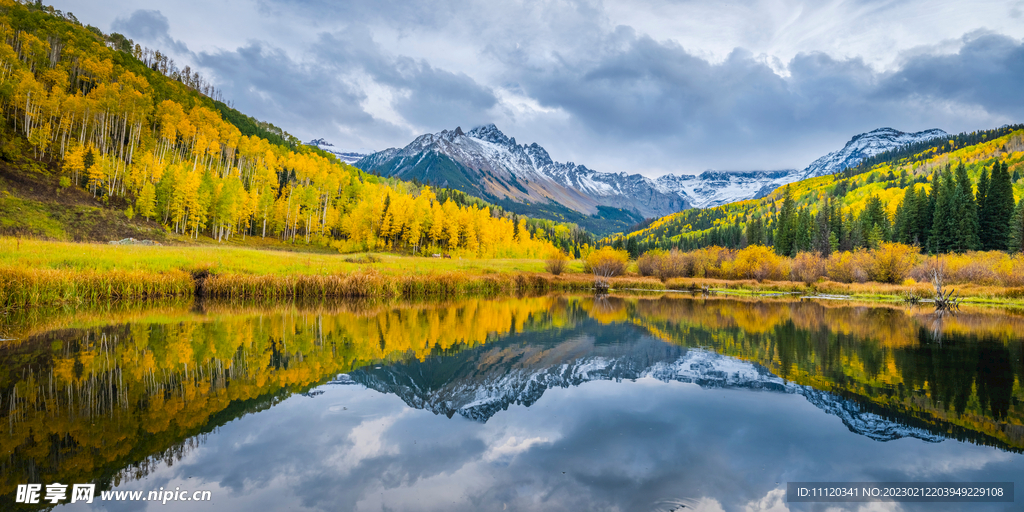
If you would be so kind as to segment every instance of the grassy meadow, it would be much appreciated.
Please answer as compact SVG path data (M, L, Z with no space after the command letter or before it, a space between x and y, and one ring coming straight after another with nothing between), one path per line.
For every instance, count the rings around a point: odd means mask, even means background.
M547 271L544 259L452 259L371 253L343 254L218 245L160 246L92 244L0 237L0 308L75 304L115 300L126 301L197 297L250 300L324 299L354 297L387 298L422 298L566 291L590 292L595 280L580 260L569 261L564 271L556 276ZM933 294L930 284L909 279L897 284L870 282L837 282L822 276L813 281L794 280L790 275L776 279L756 279L733 277L711 271L704 277L649 277L636 262L629 262L624 275L610 279L611 288L623 291L668 290L706 290L743 295L785 294L818 296L839 295L862 300L899 301L911 296L927 299ZM980 282L953 285L966 303L1024 305L1024 288Z

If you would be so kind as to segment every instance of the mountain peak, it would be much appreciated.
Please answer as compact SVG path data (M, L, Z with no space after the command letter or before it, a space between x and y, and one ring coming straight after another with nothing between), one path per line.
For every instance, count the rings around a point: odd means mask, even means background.
M503 146L508 146L511 142L509 138L492 123L491 123L473 128L468 134L468 136Z
M808 178L832 174L856 165L865 159L902 146L949 135L941 129L930 129L912 133L904 132L888 127L884 127L853 136L842 149L830 153L814 161L804 170L802 178Z

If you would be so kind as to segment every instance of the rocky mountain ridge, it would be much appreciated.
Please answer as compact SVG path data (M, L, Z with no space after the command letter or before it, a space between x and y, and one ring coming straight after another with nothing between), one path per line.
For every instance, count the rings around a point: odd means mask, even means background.
M691 207L712 207L743 200L763 197L779 187L800 180L839 172L867 158L904 145L948 135L938 128L909 134L890 128L882 128L854 136L843 148L820 157L803 170L729 171L708 170L699 175L667 174L654 179L638 174L600 172L573 162L558 162L538 143L521 144L491 123L465 132L460 128L422 135L403 148L391 148L368 155L353 164L364 171L458 189L515 210L517 206L541 203L556 204L588 216L599 216L603 207L633 212L637 218L661 217Z

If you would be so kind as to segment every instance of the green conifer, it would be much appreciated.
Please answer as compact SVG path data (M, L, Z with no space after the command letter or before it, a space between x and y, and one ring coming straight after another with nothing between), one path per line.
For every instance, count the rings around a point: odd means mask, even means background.
M918 216L916 223L916 237L917 243L924 251L928 250L928 240L931 233L934 209L934 203L932 203L929 196L924 187L921 187L917 194Z
M795 224L797 220L794 211L795 208L791 193L790 187L787 186L784 191L784 197L783 204L779 213L776 230L774 238L774 247L777 254L784 255L790 255L793 251L795 239Z
M987 230L983 228L982 233L985 250L1007 250L1009 241L1010 223L1014 213L1014 205L1013 187L1006 163L994 165L987 202L988 218Z
M1024 197L1018 204L1014 215L1010 223L1009 244L1009 251L1012 253L1018 253L1024 251Z
M962 161L956 170L955 189L953 194L952 207L955 216L953 220L953 243L950 250L961 252L979 249L981 244L979 235L978 210L973 190L973 184Z
M978 180L976 200L977 203L980 235L983 242L983 247L987 243L985 241L991 234L992 225L991 218L991 213L988 200L990 179L990 175L988 170L983 168L982 172ZM996 162L993 169L993 175L998 172L1000 163Z
M933 179L933 188L930 200L934 203L934 211L932 227L929 242L929 250L933 253L944 253L949 251L953 244L953 238L956 227L955 216L953 209L953 198L955 187L952 174L947 166L940 176L937 171Z

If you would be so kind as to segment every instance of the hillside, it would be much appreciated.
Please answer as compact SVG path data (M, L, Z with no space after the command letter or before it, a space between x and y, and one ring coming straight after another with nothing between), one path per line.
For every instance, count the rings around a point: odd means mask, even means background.
M1009 175L1009 187L1016 205L1024 195L1024 126L1017 125L917 142L872 156L840 173L807 178L776 190L763 198L734 203L713 208L688 210L658 219L630 233L606 238L603 243L629 248L634 255L650 249L692 249L714 245L735 248L758 243L776 247L777 252L788 255L813 250L825 253L871 246L881 241L898 241L921 246L926 252L988 248L979 238L977 246L952 247L942 246L932 248L928 244L936 212L947 212L948 208L935 207L934 180L949 178L949 186L969 185L970 202L979 204L978 191L988 187L979 183L990 179L997 164ZM910 195L920 206L920 218L908 224L901 206ZM789 238L781 241L775 239L782 232ZM1008 212L1002 212L1000 220L1007 220ZM971 228L956 228L961 232L971 232ZM973 206L976 218L978 206ZM790 205L784 209L788 197Z
M570 251L584 238L570 225L534 222L460 193L369 175L340 161L333 154L303 144L279 128L236 111L220 100L218 91L187 67L180 70L160 52L142 48L118 34L107 35L52 7L0 0L0 109L2 113L0 159L4 204L0 213L2 232L69 240L107 240L131 237L192 239L222 242L237 238L256 238L344 251L379 250L419 253L455 252L468 256L534 256L554 250L552 242Z

